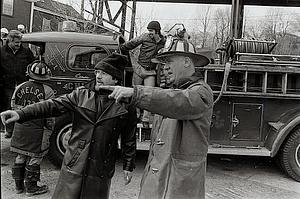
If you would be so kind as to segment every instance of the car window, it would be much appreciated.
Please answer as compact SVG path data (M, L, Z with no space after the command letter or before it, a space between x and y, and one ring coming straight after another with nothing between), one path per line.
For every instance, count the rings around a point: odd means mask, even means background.
M34 56L34 57L38 57L42 54L41 51L41 47L37 45L31 44L29 46Z
M95 46L72 46L69 51L68 56L68 66L72 68L79 69L94 69L95 65L101 60L109 54L103 49L103 48Z

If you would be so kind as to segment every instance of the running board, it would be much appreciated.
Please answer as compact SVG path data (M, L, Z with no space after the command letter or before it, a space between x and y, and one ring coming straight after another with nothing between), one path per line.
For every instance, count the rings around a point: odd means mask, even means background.
M210 145L208 149L208 154L214 154L233 155L237 155L256 156L271 156L270 153L270 152L267 148L263 147L240 147L222 146L218 146ZM142 141L144 142L137 141L137 150L149 150L150 142L151 141Z
M263 147L239 147L225 146L221 146L215 147L214 145L210 145L208 149L208 154L216 154L233 155L237 155L256 156L271 156L270 152L267 148Z

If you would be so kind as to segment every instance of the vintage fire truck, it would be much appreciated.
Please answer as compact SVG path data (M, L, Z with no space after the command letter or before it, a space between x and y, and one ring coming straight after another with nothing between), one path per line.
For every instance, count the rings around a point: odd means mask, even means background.
M276 47L276 43L272 41L263 41L239 39L234 30L230 38L225 44L223 48L217 50L218 56L209 65L196 69L202 72L205 80L213 89L215 101L209 140L209 154L260 156L269 156L277 159L284 172L295 180L300 181L300 56L272 54L272 50ZM52 72L52 77L47 83L56 91L56 95L67 93L91 80L93 76L93 68L96 62L113 52L119 52L119 44L125 41L119 34L101 35L71 32L41 32L24 34L23 41L28 44L37 56L42 56ZM51 139L51 147L49 153L50 160L57 165L61 164L63 155L72 131L71 121L72 115L65 115L56 119L56 124ZM148 150L150 129L143 128L142 124L138 124L137 132L138 138L138 149ZM125 74L125 85L130 86L132 70L129 64ZM239 29L240 23L233 23L232 30ZM233 4L233 12L240 10L239 6Z

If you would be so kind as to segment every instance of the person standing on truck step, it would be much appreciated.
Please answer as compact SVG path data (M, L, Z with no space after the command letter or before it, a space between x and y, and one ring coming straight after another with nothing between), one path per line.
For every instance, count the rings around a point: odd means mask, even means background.
M10 100L14 91L16 86L28 80L26 76L26 67L34 61L34 56L29 48L25 47L21 44L22 38L22 32L15 30L11 30L8 35L6 44L1 47L1 55L0 78L1 100L1 105L0 112L10 108ZM11 138L13 129L13 124L11 124L6 126L6 130L5 137L7 138Z
M17 153L14 164L12 168L12 176L15 180L16 190L17 194L24 192L24 179L25 181L25 185L26 195L30 196L42 194L47 192L49 188L45 185L38 187L37 183L40 179L40 165L44 156L47 154L49 147L49 139L52 132L53 122L52 118L45 119L37 119L19 124L21 123L15 123L12 137L10 150ZM31 104L46 100L54 97L54 91L47 85L42 83L42 81L49 80L51 72L44 62L36 61L27 66L27 73L30 78L29 80L17 86L13 94L11 102L11 106L13 110L18 110Z
M104 199L109 198L109 193L111 181L115 171L115 166L117 155L118 139L121 134L121 147L123 162L123 167L125 184L130 183L132 177L131 173L135 167L136 141L136 116L135 107L131 106L127 103L122 101L118 103L108 97L109 92L105 90L100 90L100 86L105 85L122 85L124 69L128 60L125 56L114 53L106 57L96 64L95 69L95 79L84 87L79 88L68 94L28 106L22 109L15 111L6 111L1 113L1 119L4 124L16 121L22 122L37 118L45 117L59 116L70 111L73 115L72 120L72 129L71 136L68 142L59 178L52 198L57 199L78 199L85 198L89 199L98 198Z
M162 63L165 77L166 89L154 87L136 86L132 88L116 86L102 86L101 89L108 89L114 91L108 96L118 101L124 98L131 98L131 103L138 107L155 113L151 135L151 142L148 159L141 182L139 199L147 199L151 198L162 199L201 199L205 198L205 185L206 163L208 147L208 139L210 131L210 126L213 108L213 93L209 85L204 82L202 75L195 72L195 66L203 66L208 64L209 60L204 56L195 53L195 48L189 41L184 38L178 37L173 37L168 46L166 46L162 52L158 54L155 61Z
M152 21L147 25L148 32L141 35L125 43L120 46L121 50L126 52L132 50L141 45L137 63L133 65L133 71L132 84L135 85L155 86L156 76L156 63L151 63L151 59L155 57L160 49L164 47L165 39L161 33L161 27L159 21ZM141 120L145 127L148 127L151 113L147 111L143 111Z

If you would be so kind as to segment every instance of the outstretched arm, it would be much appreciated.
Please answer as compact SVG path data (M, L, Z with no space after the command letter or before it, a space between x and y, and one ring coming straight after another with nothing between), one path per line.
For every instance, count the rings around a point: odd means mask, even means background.
M123 98L128 98L132 97L132 103L141 108L150 111L150 112L158 114L171 118L183 120L187 120L196 119L201 117L203 113L212 108L213 104L213 97L211 89L205 84L197 84L199 85L186 89L182 90L178 89L165 89L154 87L140 86L136 86L132 88L117 86L103 86L100 88L114 91L108 97L113 98L118 102Z
M13 122L17 122L20 118L19 114L15 111L9 110L5 111L0 113L1 119L1 120L4 125L9 124Z
M128 51L133 49L137 47L141 44L142 44L142 43L144 39L142 39L146 36L145 35L141 35L138 37L134 38L129 41L126 42L120 46L121 50L124 51Z
M28 121L33 119L53 117L61 115L66 112L74 110L77 103L76 101L77 97L76 98L78 90L76 90L71 93L54 99L52 99L46 100L41 102L29 105L19 110L13 112L11 111L6 111L2 113L1 114L1 119L4 124L7 124L16 121L23 123L22 122Z

